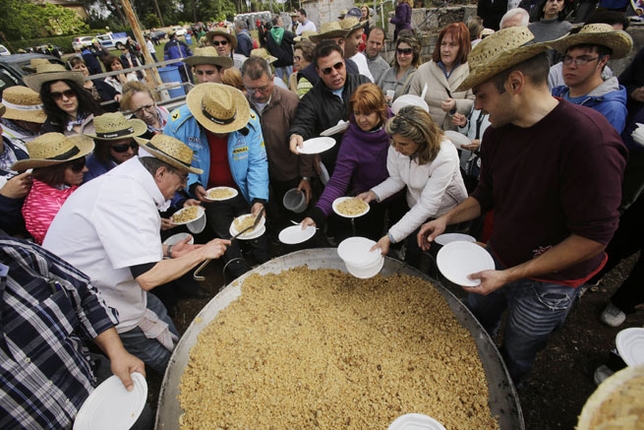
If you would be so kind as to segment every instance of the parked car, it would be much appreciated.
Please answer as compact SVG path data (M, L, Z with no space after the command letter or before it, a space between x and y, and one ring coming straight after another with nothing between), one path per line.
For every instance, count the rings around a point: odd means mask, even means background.
M24 85L23 78L24 75L36 72L30 66L31 60L37 58L45 58L51 63L65 65L65 62L53 56L39 53L26 53L22 54L16 54L5 56L0 56L0 95L6 87L18 85Z
M84 47L93 45L92 44L92 40L96 37L94 36L78 36L80 37L75 37L72 42L72 46L75 52L81 51Z
M149 36L152 42L157 45L161 43L159 42L166 37L166 32L162 30L151 30L144 34L148 36Z
M0 45L0 56L7 56L11 55L11 53L4 45Z
M99 42L104 48L111 49L115 48L116 44L120 42L124 44L127 42L128 36L124 31L119 33L109 33L96 36L96 38Z
M49 54L49 45L38 45L33 48L33 52L47 54ZM63 48L57 45L52 45L53 49L58 52L58 56L63 57L61 56L65 53L64 52Z
M187 33L187 29L183 28L185 27L178 26L174 26L173 28L172 26L172 31L178 36L185 36Z

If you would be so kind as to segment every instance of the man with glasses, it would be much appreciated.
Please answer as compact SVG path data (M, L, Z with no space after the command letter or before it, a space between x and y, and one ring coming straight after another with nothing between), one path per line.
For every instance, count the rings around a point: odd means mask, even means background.
M193 74L197 85L206 82L221 83L221 74L224 70L233 66L233 61L230 57L220 56L215 48L210 46L200 48L196 48L193 56L189 57L185 62L192 67Z
M612 77L606 80L602 79L602 73L609 60L623 58L631 51L633 42L629 34L621 30L614 30L612 26L607 24L587 24L578 33L568 36L557 42L553 43L553 47L565 55L562 68L565 85L553 88L552 94L574 103L592 108L603 114L620 134L624 130L627 116L627 93L625 87L621 85L616 77Z
M219 28L208 32L206 36L207 45L212 46L216 49L219 56L232 58L234 67L241 70L242 65L246 61L247 57L240 53L234 52L238 45L237 37L223 29Z
M285 143L285 137L295 117L299 100L298 96L293 92L279 87L274 84L271 68L267 61L259 57L251 56L244 64L241 71L243 80L246 90L246 96L252 108L259 114L268 160L270 184L272 195L270 201L277 203L268 206L270 219L278 223L275 227L278 231L289 225L288 220L294 215L286 211L282 204L283 196L289 189L301 187L309 197L311 189L308 180L304 179L300 170L301 158L290 152Z
M43 246L89 276L108 306L117 310L119 322L116 329L127 351L140 359L157 372L163 374L178 338L178 333L160 300L148 291L178 278L205 260L219 258L230 243L226 240L214 240L202 245L189 245L188 238L174 245L163 245L159 233L162 224L158 211L167 208L175 192L185 187L188 173L202 173L192 166L193 151L176 139L160 134L147 141L137 141L149 156L133 157L77 189L65 202L50 227Z

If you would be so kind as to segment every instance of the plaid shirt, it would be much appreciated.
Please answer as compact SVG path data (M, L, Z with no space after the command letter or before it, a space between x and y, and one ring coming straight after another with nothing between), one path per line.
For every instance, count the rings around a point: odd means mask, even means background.
M90 340L118 323L115 313L106 306L94 287L90 285L88 277L46 250L34 244L8 237L0 237L0 263L8 267L8 274L0 274L0 326L2 336L0 340L0 428L55 429L70 428L79 408L93 389L95 381L89 358L83 349L81 338ZM0 272L7 268L0 265Z

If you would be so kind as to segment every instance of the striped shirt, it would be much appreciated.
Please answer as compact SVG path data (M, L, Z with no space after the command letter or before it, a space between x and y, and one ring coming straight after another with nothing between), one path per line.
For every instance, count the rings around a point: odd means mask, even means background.
M106 306L87 276L46 250L32 243L8 237L0 237L0 327L2 334L0 341L0 428L55 429L69 428L82 404L93 389L95 381L89 358L82 345L81 339L90 340L119 323L115 312ZM8 274L1 273L7 267Z

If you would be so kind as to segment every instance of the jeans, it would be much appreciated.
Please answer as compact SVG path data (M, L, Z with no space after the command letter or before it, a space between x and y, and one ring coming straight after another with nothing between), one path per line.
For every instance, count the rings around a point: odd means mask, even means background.
M275 69L275 73L278 77L279 78L286 82L288 82L288 80L293 71L293 67L292 65L290 66L280 67L276 67Z
M156 371L163 375L167 366L172 352L168 350L157 340L148 338L139 327L137 327L129 331L119 334L122 342L126 350L131 354L139 358L147 365ZM167 323L171 332L179 336L179 334L161 301L153 294L147 293L147 308L154 312L161 320Z
M502 314L508 308L508 315L501 352L509 372L515 384L518 384L531 368L536 357L537 352L544 348L550 333L562 325L578 295L579 289L555 284L526 279L510 283L486 296L470 293L466 300L466 305L492 337L499 328Z

